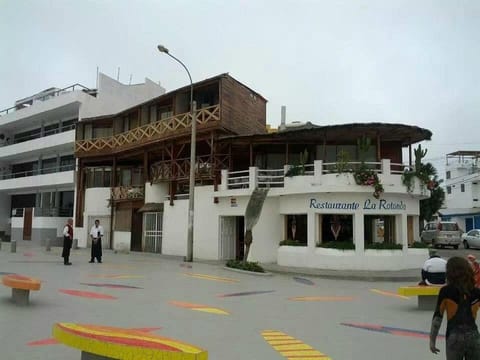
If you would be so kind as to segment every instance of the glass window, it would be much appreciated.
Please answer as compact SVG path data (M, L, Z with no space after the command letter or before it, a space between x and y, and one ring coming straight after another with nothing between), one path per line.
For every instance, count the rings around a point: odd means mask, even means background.
M447 188L447 194L451 194L451 186L447 186L446 190Z
M461 184L461 192L465 192L465 184Z
M446 179L450 179L451 177L451 173L452 172L448 171L446 173Z
M57 158L52 158L50 159L46 159L42 160L42 166L41 173L44 174L48 174L57 172Z

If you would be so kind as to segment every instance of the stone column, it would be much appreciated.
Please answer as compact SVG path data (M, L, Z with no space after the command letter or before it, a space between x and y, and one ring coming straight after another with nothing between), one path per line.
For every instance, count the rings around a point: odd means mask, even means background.
M353 215L354 238L355 248L356 255L360 256L364 256L364 213L362 212L358 212Z
M315 249L317 240L316 213L310 211L310 212L307 213L307 245L309 249L312 253Z

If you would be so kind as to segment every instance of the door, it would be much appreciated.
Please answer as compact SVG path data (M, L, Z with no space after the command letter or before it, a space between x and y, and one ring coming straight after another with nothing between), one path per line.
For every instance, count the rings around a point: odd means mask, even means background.
M142 213L138 212L137 209L132 209L131 230L131 251L142 251Z
M238 260L243 260L245 247L244 242L245 229L244 222L244 217L242 216L237 216L236 219L236 252L235 252L237 261Z
M414 220L413 216L407 216L407 240L409 245L411 245L414 241Z
M163 212L147 212L143 214L143 236L142 245L143 251L148 252L157 253L161 253L162 247L162 240L163 218Z
M473 218L466 218L465 221L465 232L467 232L473 229L474 227L473 222Z
M224 260L235 259L235 253L236 231L236 217L232 216L221 216L220 219L219 254L219 259Z
M24 216L23 235L23 240L31 240L32 230L32 208L25 208L24 211Z

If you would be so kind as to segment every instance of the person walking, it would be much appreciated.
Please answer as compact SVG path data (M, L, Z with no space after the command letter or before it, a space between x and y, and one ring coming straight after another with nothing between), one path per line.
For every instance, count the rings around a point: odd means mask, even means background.
M102 247L101 240L104 235L104 230L102 226L100 224L99 220L97 219L92 227L90 231L90 236L92 241L91 252L91 259L88 263L94 263L94 259L96 258L98 263L102 263Z
M436 354L440 351L436 346L436 340L442 321L444 313L447 312L446 349L446 360L476 360L480 359L480 335L476 323L476 317L479 306L480 298L480 289L475 287L474 276L472 268L466 259L461 257L453 257L448 260L446 267L446 271L447 285L441 288L439 294L435 311L432 320L430 334L430 341L429 346L432 353Z
M73 263L69 262L70 250L72 246L73 238L73 218L72 220L71 218L67 220L67 224L65 226L63 230L63 245L62 256L64 259L64 265L73 265L71 264Z

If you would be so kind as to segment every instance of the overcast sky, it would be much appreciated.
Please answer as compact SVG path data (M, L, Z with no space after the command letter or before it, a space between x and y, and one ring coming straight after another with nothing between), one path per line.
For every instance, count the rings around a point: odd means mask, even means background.
M146 77L159 82L169 91L188 84L188 77L182 68L171 59L155 50L158 43L163 44L187 65L195 82L227 72L268 99L267 122L275 126L280 123L280 105L287 105L287 121L308 121L321 125L361 122L382 122L411 124L433 131L433 140L427 143L427 158L443 173L445 154L458 150L480 150L479 134L480 34L480 0L395 0L293 1L275 0L263 1L203 0L182 1L152 0L0 0L0 109L12 106L14 101L50 87L65 87L77 82L95 88L96 68L116 79L119 66L121 82L142 82Z

